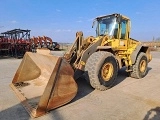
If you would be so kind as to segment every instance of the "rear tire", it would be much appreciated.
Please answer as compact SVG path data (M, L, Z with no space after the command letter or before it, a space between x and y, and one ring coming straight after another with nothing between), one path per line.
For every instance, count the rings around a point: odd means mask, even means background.
M145 53L141 52L138 56L134 65L133 66L133 70L134 71L130 72L130 76L137 79L144 78L142 77L146 76L147 72L147 68L148 64L147 57Z
M85 72L87 73L85 73L88 77L85 78L89 79L91 86L96 89L104 91L105 90L111 87L114 83L118 73L118 68L117 61L113 55L114 54L108 53L110 52L99 51L94 53L88 58L85 68Z

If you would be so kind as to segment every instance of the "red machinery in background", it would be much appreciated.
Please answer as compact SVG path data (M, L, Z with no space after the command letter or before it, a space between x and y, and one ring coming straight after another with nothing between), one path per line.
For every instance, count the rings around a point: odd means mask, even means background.
M59 50L60 46L57 42L53 42L52 39L46 36L40 37L41 36L35 37L30 38L30 32L31 30L14 29L6 32L1 33L0 40L0 56L10 56L18 58L23 56L27 50L28 51L36 52L36 49L39 48L47 48L51 50Z
M36 49L35 50L38 48L47 48L51 50L59 50L60 49L60 45L56 42L53 42L51 38L46 36L40 37L42 36L37 36L39 37L33 37L29 40L31 40L32 49Z
M14 29L15 30L11 30L6 32L0 33L3 35L0 38L0 55L3 56L8 56L19 57L23 56L26 51L31 51L30 44L30 30Z

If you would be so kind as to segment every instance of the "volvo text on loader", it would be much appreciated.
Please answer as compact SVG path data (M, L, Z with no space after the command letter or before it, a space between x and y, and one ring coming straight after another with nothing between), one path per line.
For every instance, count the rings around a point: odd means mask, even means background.
M23 105L26 109L33 117L37 117L42 115L50 110L61 106L71 101L75 96L77 92L77 85L75 79L79 78L82 75L86 76L86 79L90 81L90 85L94 88L100 90L105 90L113 86L117 76L118 70L124 67L131 77L139 79L144 77L147 73L147 68L148 64L151 60L151 56L150 51L148 47L144 46L138 41L130 38L130 28L131 26L130 19L120 14L112 14L95 18L93 25L94 27L96 23L96 37L91 36L84 39L82 32L77 32L75 41L71 47L70 50L65 53L63 57L54 56L50 54L49 55L50 51L46 50L37 50L37 53L27 52L24 57L13 79L11 86L15 92L22 102Z

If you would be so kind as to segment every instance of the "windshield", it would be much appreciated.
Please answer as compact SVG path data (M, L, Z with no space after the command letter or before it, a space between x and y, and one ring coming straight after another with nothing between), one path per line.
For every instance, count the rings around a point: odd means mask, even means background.
M117 34L118 26L117 22L116 21L116 17L114 16L111 16L107 17L101 18L97 20L98 24L97 29L97 35L100 36L106 35L111 36L115 36Z

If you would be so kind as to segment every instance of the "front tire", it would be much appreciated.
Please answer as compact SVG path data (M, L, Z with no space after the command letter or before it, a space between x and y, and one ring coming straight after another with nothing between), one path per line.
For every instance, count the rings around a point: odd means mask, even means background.
M99 51L94 53L88 58L85 68L85 70L88 76L88 78L92 87L99 90L103 90L102 91L107 89L111 87L114 83L118 73L118 68L117 61L113 55L114 54L108 53L110 52Z
M147 69L148 65L147 57L145 53L141 52L138 56L134 65L133 66L133 70L134 71L130 72L130 76L134 78L139 79L145 77L147 73Z

